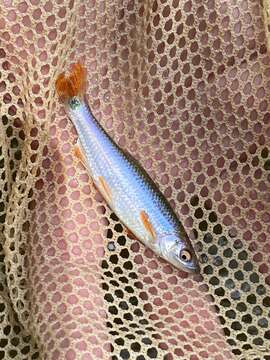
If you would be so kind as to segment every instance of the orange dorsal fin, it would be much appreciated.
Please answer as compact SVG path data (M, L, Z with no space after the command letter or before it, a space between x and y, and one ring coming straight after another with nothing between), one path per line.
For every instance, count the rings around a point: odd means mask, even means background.
M64 99L67 100L75 96L81 96L85 92L86 80L86 69L79 63L75 63L72 67L70 74L66 77L65 73L61 73L58 77L55 84L58 95Z

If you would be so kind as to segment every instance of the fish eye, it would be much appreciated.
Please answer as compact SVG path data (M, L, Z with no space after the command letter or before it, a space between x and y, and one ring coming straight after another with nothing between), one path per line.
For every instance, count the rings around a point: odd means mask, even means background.
M180 252L180 256L181 260L186 261L190 261L192 257L191 252L186 249L182 249Z

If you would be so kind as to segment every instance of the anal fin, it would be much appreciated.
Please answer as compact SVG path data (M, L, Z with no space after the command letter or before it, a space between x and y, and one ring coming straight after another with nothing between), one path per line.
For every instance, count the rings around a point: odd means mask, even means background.
M97 185L98 189L104 198L106 200L108 204L111 204L112 200L112 193L110 188L103 176L98 176L97 181Z
M80 146L80 142L78 139L77 142L74 146L73 151L75 157L83 164L86 169L88 168L87 163L87 161L82 149L81 144Z

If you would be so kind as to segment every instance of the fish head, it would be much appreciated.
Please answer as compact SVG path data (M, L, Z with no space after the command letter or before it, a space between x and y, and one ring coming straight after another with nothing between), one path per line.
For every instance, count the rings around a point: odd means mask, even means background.
M160 251L162 257L173 265L178 269L186 272L193 273L199 273L200 269L197 257L193 248L186 234L182 235L176 232L176 233L167 234L163 234L163 235L159 237L159 241Z

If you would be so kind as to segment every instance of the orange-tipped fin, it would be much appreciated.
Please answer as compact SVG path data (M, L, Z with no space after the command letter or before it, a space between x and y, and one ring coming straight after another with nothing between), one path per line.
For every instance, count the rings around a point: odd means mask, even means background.
M75 63L72 67L70 74L67 76L63 73L60 74L57 79L55 84L58 95L66 100L67 100L75 96L80 96L85 92L86 80L86 69L79 63Z
M106 201L110 204L112 201L112 194L111 190L109 186L104 178L105 177L99 176L98 178L99 190Z
M144 227L148 233L149 233L152 238L152 241L155 241L156 235L155 229L154 228L149 219L149 217L147 213L143 210L140 213L140 218L142 222Z

